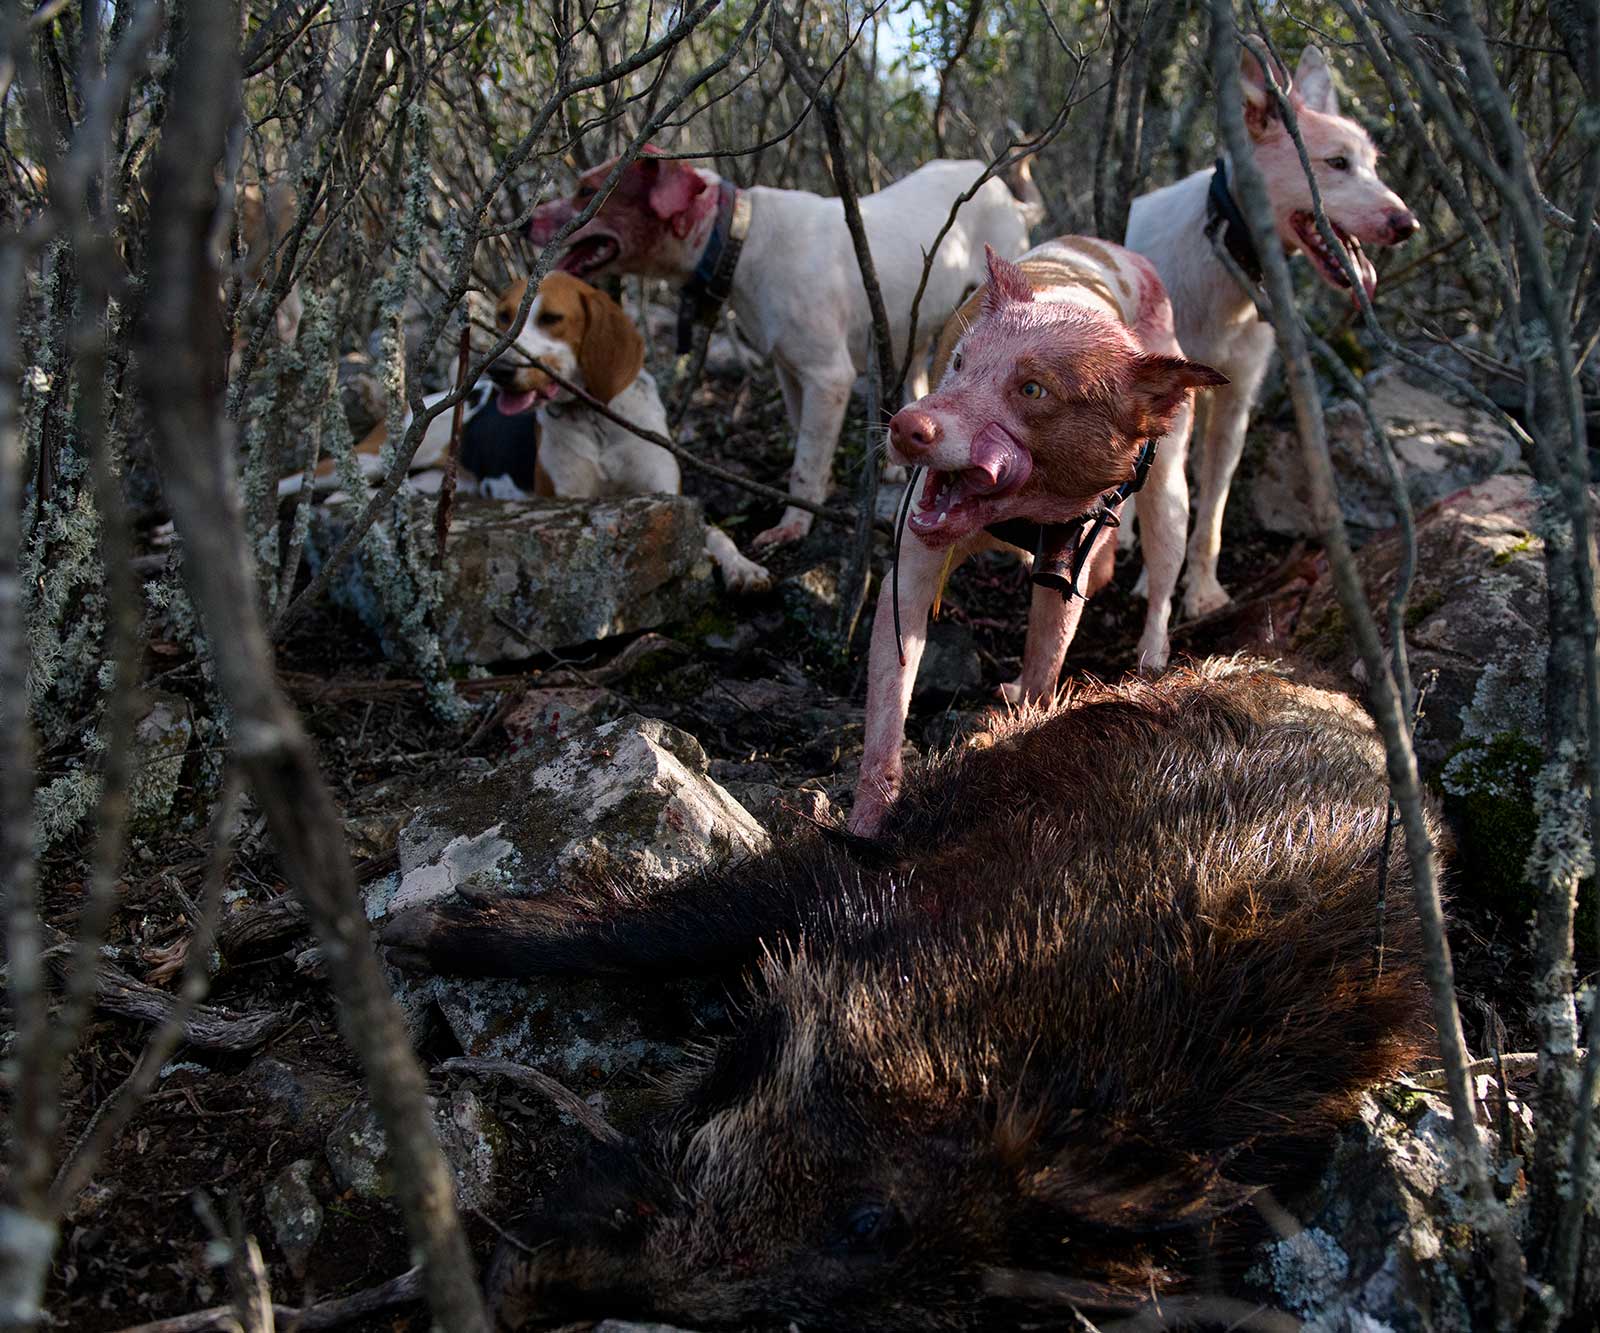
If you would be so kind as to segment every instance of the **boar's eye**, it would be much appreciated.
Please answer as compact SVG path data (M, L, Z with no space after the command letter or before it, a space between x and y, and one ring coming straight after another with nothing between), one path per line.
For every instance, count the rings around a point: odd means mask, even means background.
M1047 396L1047 392L1042 385L1035 381L1031 380L1022 384L1019 391L1025 398L1038 400Z
M862 1254L883 1252L895 1247L903 1236L904 1220L892 1204L866 1203L856 1206L846 1217L840 1231L828 1248L841 1254Z
M1336 155L1325 160L1327 165L1337 171L1345 171L1349 169L1349 163L1348 158L1342 155Z
M960 371L962 364L962 357L958 351L952 358L951 365L951 370Z

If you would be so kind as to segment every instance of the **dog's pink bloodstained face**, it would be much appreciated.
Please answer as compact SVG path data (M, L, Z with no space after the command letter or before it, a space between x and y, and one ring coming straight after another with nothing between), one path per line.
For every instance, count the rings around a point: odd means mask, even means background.
M935 392L900 410L890 422L890 455L899 463L928 468L907 520L910 530L929 546L942 548L991 523L1015 517L1055 523L1078 516L1130 475L1142 441L1165 433L1190 389L1227 382L1216 370L1175 357L1147 354L1123 323L1082 306L1039 301L1022 269L988 251L989 279L978 319L957 344L945 375Z
M691 271L705 242L702 234L717 209L717 192L700 172L681 161L659 157L650 147L623 171L612 192L591 220L570 236L557 268L585 279L610 270L671 278ZM616 158L585 173L571 198L543 203L533 212L527 234L537 245L549 245L560 228L588 206L614 168Z
M1287 89L1316 179L1326 217L1349 254L1357 276L1370 298L1376 292L1377 274L1362 245L1396 245L1406 240L1421 227L1414 214L1377 174L1379 154L1362 126L1341 113L1330 70L1317 47L1305 48L1291 84L1286 73L1275 69L1275 82ZM1311 191L1296 145L1282 122L1257 55L1247 50L1240 61L1247 127L1254 142L1256 160L1266 179L1280 236L1289 252L1302 251L1325 283L1339 290L1351 287L1343 269L1322 238L1314 218Z

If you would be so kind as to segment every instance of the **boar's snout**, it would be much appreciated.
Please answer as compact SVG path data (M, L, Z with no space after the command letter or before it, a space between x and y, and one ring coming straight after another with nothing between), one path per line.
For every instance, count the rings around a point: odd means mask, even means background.
M541 1328L595 1312L620 1316L649 1313L650 1300L641 1280L644 1241L657 1210L644 1188L636 1145L594 1145L577 1172L552 1190L543 1204L522 1220L516 1235L501 1242L485 1277L485 1289L495 1329L505 1331Z

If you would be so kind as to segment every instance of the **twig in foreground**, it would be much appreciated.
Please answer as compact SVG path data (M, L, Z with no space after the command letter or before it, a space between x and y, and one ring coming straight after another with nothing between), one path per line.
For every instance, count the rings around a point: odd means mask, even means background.
M420 1300L423 1294L419 1268L414 1268L375 1287L300 1309L276 1305L272 1307L274 1317L282 1326L307 1333L336 1328L359 1318ZM190 1314L124 1328L120 1333L217 1333L232 1327L233 1306L219 1306Z

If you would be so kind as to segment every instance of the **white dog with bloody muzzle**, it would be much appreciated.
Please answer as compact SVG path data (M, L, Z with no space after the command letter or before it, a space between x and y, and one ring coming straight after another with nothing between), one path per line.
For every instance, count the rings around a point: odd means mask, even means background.
M1150 262L1113 244L1066 236L1037 247L1013 264L988 251L988 281L947 324L935 357L936 390L897 413L890 423L889 457L922 470L908 486L899 557L879 596L870 649L864 756L850 823L853 832L871 834L900 787L905 722L933 601L950 570L979 549L1009 546L1035 550L1035 582L1020 680L1004 692L1013 701L1051 698L1083 604L1112 575L1114 514L1127 494L1142 484L1140 511L1151 598L1139 656L1146 667L1164 666L1168 655L1167 624L1182 558L1187 516L1184 456L1191 419L1191 390L1227 383L1219 372L1182 358L1165 292Z

